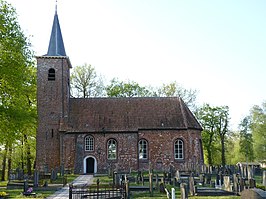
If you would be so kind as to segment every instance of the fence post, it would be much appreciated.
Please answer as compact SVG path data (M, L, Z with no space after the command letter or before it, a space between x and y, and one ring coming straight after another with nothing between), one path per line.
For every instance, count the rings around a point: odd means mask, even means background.
M151 198L153 195L153 174L151 171L149 174L149 179L150 193Z
M97 199L99 198L99 185L100 181L101 180L97 179Z
M72 199L72 192L73 184L71 182L69 185L69 199Z

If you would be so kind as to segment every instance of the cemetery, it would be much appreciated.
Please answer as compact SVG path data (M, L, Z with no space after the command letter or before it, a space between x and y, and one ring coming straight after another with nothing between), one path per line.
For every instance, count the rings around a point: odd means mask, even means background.
M70 182L75 178L68 179L68 176L72 176L71 171L66 171L62 168L54 169L46 173L35 171L32 176L24 175L22 170L18 169L14 171L10 174L6 189L6 193L10 193L14 190L20 190L18 194L26 198L43 198L41 193L47 192L51 194L64 186L69 186L69 198L73 199L78 198L140 198L145 196L147 198L179 198L183 199L190 198L203 198L207 197L216 198L266 198L266 193L265 189L266 181L266 171L251 164L240 164L236 165L223 167L215 166L199 166L189 165L181 170L176 170L173 166L164 170L158 171L154 171L151 164L148 171L131 171L131 169L124 171L118 169L115 171L109 170L104 174L94 174L94 183L90 185L86 184L74 184ZM14 198L8 195L4 198Z

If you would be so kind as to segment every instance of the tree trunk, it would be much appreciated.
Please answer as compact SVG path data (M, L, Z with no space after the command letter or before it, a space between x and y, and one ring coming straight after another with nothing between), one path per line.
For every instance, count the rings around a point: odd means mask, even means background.
M32 174L31 169L31 158L30 145L29 145L27 136L25 133L24 137L24 141L26 150L26 166L28 175L31 175Z
M3 155L2 168L1 181L5 181L5 177L6 165L7 153L8 147L6 143Z
M8 167L7 165L8 169L8 172L7 177L9 178L12 166L12 146L13 145L9 146L8 151L8 159L7 163L8 161Z
M222 165L224 168L226 163L225 154L225 140L223 135L221 138L221 155Z

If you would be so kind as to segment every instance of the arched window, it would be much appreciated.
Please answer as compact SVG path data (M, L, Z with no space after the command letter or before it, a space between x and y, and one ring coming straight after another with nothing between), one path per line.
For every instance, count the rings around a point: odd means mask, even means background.
M86 136L85 139L85 151L93 151L94 149L94 138L93 137L89 135L90 136Z
M110 160L115 160L117 157L117 143L115 139L110 139L109 141L108 139L107 146L107 156L108 154L107 158Z
M55 79L55 69L51 68L48 70L48 81L54 81Z
M184 145L182 140L181 139L177 139L174 144L174 151L175 159L184 159Z
M141 139L138 144L139 155L139 159L148 159L148 145L146 140L142 139Z

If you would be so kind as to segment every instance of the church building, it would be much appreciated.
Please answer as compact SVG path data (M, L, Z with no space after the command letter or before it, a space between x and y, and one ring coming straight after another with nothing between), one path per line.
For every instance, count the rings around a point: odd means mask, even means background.
M36 154L36 168L40 171L48 171L63 166L65 169L72 170L76 173L82 174L87 173L107 173L108 169L116 169L120 171L139 170L147 170L150 166L156 170L166 170L171 165L178 169L182 169L185 165L192 164L199 165L203 164L203 155L201 135L202 128L192 113L181 98L173 97L144 97L122 98L111 98L107 97L99 98L72 98L70 95L70 69L72 68L70 60L66 54L58 17L56 12L54 18L48 51L46 55L36 57L37 61L37 92L38 120Z

